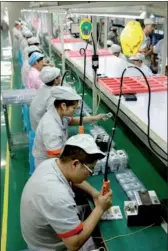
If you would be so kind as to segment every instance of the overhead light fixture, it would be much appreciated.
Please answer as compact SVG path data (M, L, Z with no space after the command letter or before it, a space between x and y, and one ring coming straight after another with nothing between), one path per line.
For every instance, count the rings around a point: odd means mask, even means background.
M139 15L133 15L117 14L112 14L98 13L99 14L91 13L84 13L80 12L82 13L73 13L71 14L76 14L86 16L90 16L105 17L113 17L120 18L135 19L142 19L144 18Z

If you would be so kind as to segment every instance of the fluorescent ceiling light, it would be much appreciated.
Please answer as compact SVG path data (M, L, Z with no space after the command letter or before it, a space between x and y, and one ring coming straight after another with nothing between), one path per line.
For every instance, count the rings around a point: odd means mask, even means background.
M138 19L136 18L141 19L145 19L139 15L132 15L118 14L107 14L101 13L97 14L93 13L84 13L80 12L82 13L71 13L73 14L77 14L83 16L81 15L86 16L86 15L89 16L96 16L101 17L99 16L104 17L112 17L123 18L134 19Z

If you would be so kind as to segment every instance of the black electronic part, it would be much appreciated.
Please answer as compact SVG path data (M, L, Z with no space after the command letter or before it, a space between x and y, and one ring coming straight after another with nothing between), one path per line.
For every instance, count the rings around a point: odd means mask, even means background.
M92 68L95 72L99 67L99 60L98 55L92 55Z
M153 224L158 226L161 225L162 220L161 217L161 205L159 200L155 192L156 191L147 191L143 192L139 191L135 193L134 191L136 200L134 201L124 202L125 206L124 208L128 226L148 226Z
M110 136L108 135L103 134L99 134L99 136L98 134L95 141L98 146L102 152L107 152L108 148L108 144Z
M137 101L137 96L134 94L125 94L123 95L125 99L125 101Z

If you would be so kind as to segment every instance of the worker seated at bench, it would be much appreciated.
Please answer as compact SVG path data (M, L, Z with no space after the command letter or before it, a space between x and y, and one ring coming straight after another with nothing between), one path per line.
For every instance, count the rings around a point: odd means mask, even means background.
M69 138L66 142L63 150L59 159L52 158L41 163L32 175L24 187L21 199L21 208L20 213L21 221L21 229L23 237L29 248L35 250L51 250L64 251L66 250L77 251L82 247L82 251L88 251L95 250L94 243L90 246L91 240L89 239L100 220L104 212L112 206L112 192L110 191L105 195L98 191L86 182L85 179L92 174L97 161L105 157L105 154L99 150L92 136L87 134L80 134ZM85 220L81 221L81 215L74 199L74 193L72 187L77 187L92 196L95 203L95 207L89 216Z

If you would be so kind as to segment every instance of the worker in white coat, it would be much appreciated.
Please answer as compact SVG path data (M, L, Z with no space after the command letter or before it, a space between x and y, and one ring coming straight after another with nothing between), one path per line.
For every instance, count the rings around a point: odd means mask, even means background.
M25 86L26 84L26 79L28 75L29 70L31 67L29 63L28 64L28 59L27 59L23 61L23 64L21 70L21 76L22 82ZM37 46L33 45L29 47L28 50L28 58L30 58L30 56L31 56L33 52L41 52L39 48Z
M130 62L136 66L140 69L141 69L146 76L153 75L153 74L150 68L146 65L144 63L145 58L144 55L140 54L142 53L137 53L136 55L129 58Z
M110 48L112 53L112 55L113 55L123 60L127 61L126 57L121 53L121 47L120 46L116 44L112 44Z
M50 105L52 101L51 94L51 90L53 86L56 86L60 85L61 80L60 69L55 67L53 67L47 66L43 68L39 76L41 80L44 84L45 85L38 90L36 95L32 101L30 105L30 117L32 131L33 129L35 132L38 125L40 120L43 116L47 110Z
M153 48L153 53L157 55L158 58L157 71L159 74L161 73L162 65L163 51L164 47L163 49L164 45L164 39L161 39ZM166 61L166 65L168 65L168 57L167 55Z
M80 118L76 117L72 117L76 110L79 106L79 102L81 99L80 95L79 95L70 87L60 86L56 86L58 87L53 87L51 91L51 95L54 99L53 105L50 108L44 115L40 121L36 130L36 134L34 142L33 150L33 154L35 159L35 167L37 167L40 163L49 158L59 156L66 141L68 136L68 125L79 125ZM84 123L90 123L98 121L104 117L104 114L99 114L99 115L87 117L84 117L83 120Z
M151 66L151 59L152 49L153 51L152 47L151 42L149 35L150 35L154 32L156 24L155 25L155 20L153 19L148 18L144 20L144 26L145 24L144 31L144 40L138 52L141 53L143 53L145 57L144 63L149 67Z
M105 157L104 153L100 151L91 135L85 134L80 134L69 138L66 142L64 149L59 159L49 159L40 164L40 165L29 179L24 187L21 199L20 214L21 229L23 237L29 249L33 250L50 251L80 250L87 251L96 249L95 247L87 245L91 235L101 218L104 212L112 206L112 192L110 191L105 195L104 195L89 184L86 180L92 173L97 161ZM75 195L73 190L73 186L79 189L91 196L96 206L87 218L82 219L75 201Z
M20 41L21 40L23 36L21 30L21 26L20 22L16 20L15 23L14 27L12 31L13 37L13 51L14 51L13 53L15 58L17 58L19 49L19 45Z

